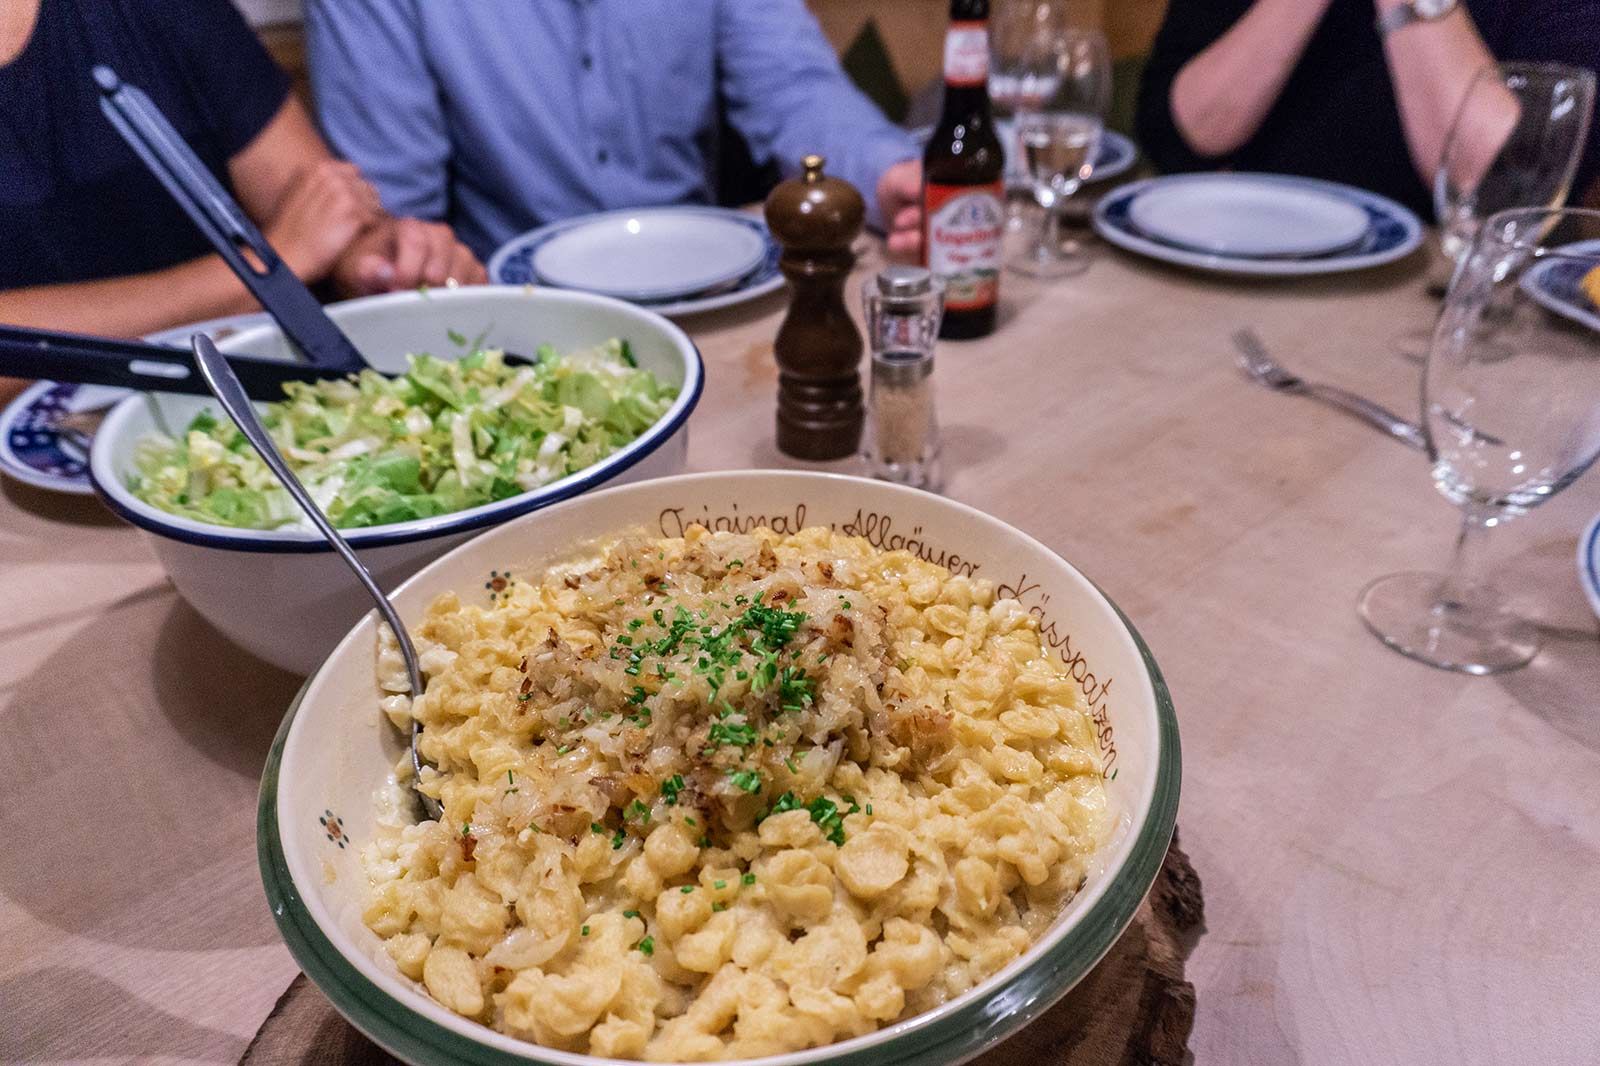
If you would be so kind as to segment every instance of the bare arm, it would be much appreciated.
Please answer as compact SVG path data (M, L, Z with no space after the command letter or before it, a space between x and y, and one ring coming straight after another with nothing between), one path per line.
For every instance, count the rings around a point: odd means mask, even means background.
M378 218L377 199L347 164L335 164L301 105L290 97L261 133L229 162L235 193L246 213L263 225L269 239L302 278L314 282L328 275L340 253L360 231ZM112 279L19 288L0 292L0 320L13 324L127 336L137 335L180 323L250 310L256 303L219 257L210 255L154 272Z
M1177 128L1194 153L1210 157L1225 155L1239 148L1256 133L1277 99L1326 10L1330 0L1259 0L1219 39L1184 65L1172 83L1170 106Z
M0 292L0 321L19 326L121 336L139 336L180 322L201 320L250 310L256 304L224 263L214 255L158 271L105 280L26 287Z
M1389 34L1384 46L1412 161L1425 186L1432 184L1453 119L1476 73L1496 61L1479 36L1464 6L1441 19L1409 25ZM1487 106L1497 114L1483 116L1490 155L1504 139L1505 122L1504 105L1490 100ZM1381 13L1399 6L1403 0L1376 0L1376 10Z

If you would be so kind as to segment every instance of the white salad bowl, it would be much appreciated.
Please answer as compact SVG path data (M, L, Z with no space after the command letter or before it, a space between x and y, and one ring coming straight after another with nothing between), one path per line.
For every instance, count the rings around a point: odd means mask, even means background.
M666 415L632 443L586 469L535 490L471 509L407 522L345 531L345 535L381 586L389 588L476 531L601 486L681 472L687 451L687 421L703 390L703 362L684 331L655 313L613 299L574 292L486 286L389 294L332 305L326 310L375 368L392 373L404 372L406 353L425 351L445 359L464 354L458 338L483 336L485 344L529 355L546 342L562 353L597 345L611 338L627 339L640 366L680 391ZM224 527L168 513L138 498L129 487L139 440L155 432L180 432L203 407L218 408L208 397L136 393L114 407L93 440L89 468L96 492L117 514L151 534L155 550L178 592L205 618L232 641L263 660L295 673L308 674L371 604L365 593L316 532L302 529L253 530ZM286 339L274 325L239 331L218 344L225 352L294 359Z
M679 476L611 489L560 504L489 531L425 567L395 592L399 613L413 622L445 591L488 605L493 574L535 574L547 563L571 560L629 529L674 536L690 523L741 532L766 524L782 534L817 524L863 536L880 549L903 548L959 573L990 579L1039 618L1043 642L1079 682L1094 718L1107 789L1119 817L1119 828L1091 865L1089 879L1044 936L1023 955L976 987L937 1008L866 1035L814 1049L756 1060L778 1066L823 1063L863 1066L950 1066L971 1057L1038 1017L1091 969L1125 929L1157 875L1173 831L1179 797L1180 751L1174 710L1158 668L1134 627L1090 580L1040 542L986 514L935 495L879 482L816 473L753 471ZM361 918L369 885L360 852L374 837L381 794L403 749L400 735L378 709L375 616L369 615L346 636L302 690L280 729L265 766L258 809L258 856L268 901L286 943L301 967L351 1023L394 1055L417 1066L540 1064L590 1066L605 1060L530 1044L451 1013L400 973Z

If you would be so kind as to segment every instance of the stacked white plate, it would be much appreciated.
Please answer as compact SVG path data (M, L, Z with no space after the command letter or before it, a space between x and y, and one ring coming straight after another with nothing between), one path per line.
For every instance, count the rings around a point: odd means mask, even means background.
M492 256L488 268L491 280L500 284L535 284L592 292L627 300L666 314L687 314L753 299L782 285L778 264L779 250L760 219L742 212L710 207L676 206L613 211L559 222L511 239Z
M1421 244L1423 226L1413 213L1389 199L1353 187L1318 180L1268 174L1218 173L1168 176L1132 183L1104 197L1095 210L1095 226L1106 240L1125 249L1163 261L1207 271L1260 276L1322 274L1370 267L1400 259Z

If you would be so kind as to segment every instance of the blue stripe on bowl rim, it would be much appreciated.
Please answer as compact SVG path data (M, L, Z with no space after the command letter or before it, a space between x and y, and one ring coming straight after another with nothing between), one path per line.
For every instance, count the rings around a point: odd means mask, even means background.
M1159 873L1175 829L1181 785L1181 750L1174 706L1166 682L1146 642L1125 613L1091 580L1126 628L1148 673L1156 703L1159 749L1149 813L1116 878L1065 937L985 996L974 996L950 1012L925 1012L868 1035L788 1055L732 1061L730 1066L756 1063L840 1066L948 1066L968 1060L1036 1020L1090 973L1127 929ZM344 1018L374 1042L402 1060L420 1066L526 1066L530 1063L562 1063L575 1058L597 1065L620 1061L558 1052L530 1042L517 1054L464 1036L406 1007L358 971L318 927L294 886L280 839L277 796L284 746L311 679L289 706L269 751L259 790L256 829L258 866L267 900L278 928L295 961Z
M414 542L485 528L582 494L619 475L650 456L685 425L704 392L704 359L696 343L688 340L695 359L686 366L686 379L670 412L636 440L592 466L542 488L468 510L386 526L362 527L339 531L354 549L360 550ZM222 550L275 554L318 554L334 550L314 530L295 537L262 537L261 533L281 534L285 531L222 532L225 527L209 527L217 531L191 529L164 521L154 506L148 512L131 509L102 483L90 464L89 475L95 493L108 508L128 522L157 535L180 542ZM121 402L141 402L138 395Z
M1579 538L1577 554L1577 560L1580 582L1593 612L1600 618L1600 514L1597 514Z
M1423 228L1420 219L1410 210L1388 198L1341 183L1287 175L1235 171L1238 178L1312 189L1340 197L1361 207L1369 217L1369 233L1356 247L1321 256L1298 258L1255 258L1193 251L1165 243L1144 234L1131 222L1130 209L1133 199L1157 183L1179 181L1195 177L1216 178L1216 174L1175 174L1135 181L1108 194L1095 206L1094 227L1105 240L1125 250L1167 262L1203 270L1253 276L1303 276L1364 269L1395 261L1413 252L1423 241Z

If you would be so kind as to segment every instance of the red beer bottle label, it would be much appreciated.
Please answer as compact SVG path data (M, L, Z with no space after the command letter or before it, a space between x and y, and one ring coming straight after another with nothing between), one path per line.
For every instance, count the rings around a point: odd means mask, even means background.
M1002 181L984 185L947 185L930 182L925 186L924 201L927 223L926 263L931 272L946 282L945 306L947 310L969 310L993 306L997 300L1005 217Z

